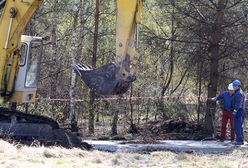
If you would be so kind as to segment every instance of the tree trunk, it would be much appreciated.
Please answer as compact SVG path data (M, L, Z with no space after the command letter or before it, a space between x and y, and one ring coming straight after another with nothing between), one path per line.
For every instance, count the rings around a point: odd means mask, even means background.
M58 79L58 60L58 53L57 36L57 28L58 20L56 12L54 12L52 17L51 39L52 50L51 57L52 59L50 63L50 75L52 78L50 80L50 96L52 99L56 98L57 83ZM59 0L55 0L53 5L53 9L55 10L57 9L58 1ZM55 105L56 104L53 104L53 109Z
M198 62L197 67L198 65L197 69L198 73L197 74L197 80L198 92L198 96L197 111L197 123L199 126L200 122L200 115L202 104L201 100L202 88L202 74L203 66L202 51L202 46L200 43Z
M92 63L92 67L94 68L96 67L97 55L98 36L99 22L99 10L100 0L96 0L96 4L95 19L95 28L94 35L93 50ZM95 104L95 98L96 96L94 92L92 91L90 91L90 101L89 120L89 133L92 134L94 133L94 125L95 111L95 107L94 102Z
M146 122L148 122L150 109L150 103L148 99L148 104L146 106Z
M75 90L74 92L76 80L76 75L72 67L71 72L71 76L70 93L70 113L71 125L71 129L73 132L77 132L78 130L77 121L77 117L75 109ZM77 53L76 41L77 39L77 30L78 12L78 7L77 0L74 0L73 7L73 11L74 15L73 24L72 36L71 43L71 57L72 65L76 64L75 57L76 59Z
M138 119L137 124L138 126L140 124L141 116L142 115L141 112L140 107L140 103L138 99L137 104L137 108L138 118L137 121ZM138 96L139 98L139 95Z
M117 109L114 110L114 115L112 124L112 128L111 131L112 135L117 135L118 132L117 131L118 117L119 110Z
M25 103L25 112L28 113L29 113L29 103Z
M84 0L80 0L79 5L79 22L80 24L78 32L79 30L78 46L78 48L77 55L80 56L82 55L84 40L84 33L85 23L85 19L84 21L85 17L84 13L85 11L85 7L86 5L84 4Z
M175 25L175 18L174 13L175 15L174 8L174 1L173 3L173 11L171 15L171 39L170 56L169 60L170 62L170 70L168 80L166 79L167 80L162 88L161 93L161 98L159 99L158 106L158 112L163 115L162 116L163 119L167 119L169 117L166 114L165 106L164 105L164 101L163 96L164 98L165 93L169 87L171 83L173 75L174 69L174 54L175 56L174 48L175 32L176 32Z
M199 72L198 76L199 74L198 79L198 99L197 114L197 123L199 126L200 116L201 107L202 105L201 100L202 86L202 74L200 73L202 73L201 69L203 68L199 67L200 69L199 68Z
M216 12L216 18L215 23L213 27L212 40L209 50L210 54L210 82L208 86L208 97L210 98L216 96L217 92L218 80L219 75L218 71L219 65L219 44L221 41L221 37L222 27L224 20L224 18L225 0L218 0L218 8ZM216 103L213 103L208 101L207 105L207 109L205 117L205 126L209 133L213 133L215 129L213 125L215 117L214 116L216 105Z
M92 67L94 68L96 67L97 55L98 39L99 23L99 12L100 12L99 10L100 0L96 0L96 4L95 19L95 26L94 35L93 48L93 52L92 63Z
M130 92L129 102L130 110L130 121L131 127L134 123L133 110L132 95L133 97L133 87L131 83Z
M96 115L96 122L99 122L99 110Z
M89 121L88 130L90 134L94 134L94 127L95 111L95 102L94 104L95 100L95 93L92 91L90 91L90 98L89 107L90 105L89 110Z

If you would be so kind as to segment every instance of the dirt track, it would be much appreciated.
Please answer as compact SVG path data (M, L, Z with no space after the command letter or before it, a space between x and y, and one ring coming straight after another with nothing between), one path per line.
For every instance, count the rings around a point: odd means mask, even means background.
M220 153L231 152L236 149L240 148L244 148L247 149L248 147L246 143L246 145L238 146L233 145L230 141L221 142L215 141L204 141L182 140L171 140L157 141L156 143L150 144L146 144L140 143L136 141L135 142L129 141L97 141L87 140L89 141L84 141L92 145L94 149L111 152L130 152L134 153L143 152L166 151L183 152L191 152L189 153L195 152L208 154L211 153Z

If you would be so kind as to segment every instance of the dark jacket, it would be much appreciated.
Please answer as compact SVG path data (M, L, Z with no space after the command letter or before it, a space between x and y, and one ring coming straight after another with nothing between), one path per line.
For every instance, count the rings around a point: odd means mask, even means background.
M239 90L236 90L234 95L233 98L232 105L235 111L236 110L237 112L242 110L244 113L245 109L245 97L244 93L241 89L237 89Z
M216 99L217 101L222 100L224 101L223 110L227 110L232 111L233 109L232 105L233 97L235 96L232 96L234 95L230 96L228 91L224 91L224 92L217 96Z

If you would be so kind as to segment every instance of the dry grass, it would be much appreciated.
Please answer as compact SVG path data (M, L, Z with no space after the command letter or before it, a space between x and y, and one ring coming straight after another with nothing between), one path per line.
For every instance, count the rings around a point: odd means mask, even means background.
M83 167L96 168L115 167L119 168L134 167L132 168L148 167L181 168L190 168L194 167L199 168L238 168L238 165L248 159L248 151L245 149L236 150L231 153L227 154L222 154L218 155L214 154L206 154L208 155L192 153L191 154L183 153L161 152L154 152L150 154L110 153L106 152L94 151L85 151L78 149L66 149L58 147L49 148L41 147L43 146L31 147L24 146L17 144L11 144L7 142L0 140L0 168L32 168L30 167L39 168L85 168Z

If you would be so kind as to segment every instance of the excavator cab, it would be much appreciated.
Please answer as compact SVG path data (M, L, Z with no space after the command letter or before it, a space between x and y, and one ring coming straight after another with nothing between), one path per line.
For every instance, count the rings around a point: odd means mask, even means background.
M27 36L22 35L21 40L21 47L19 52L20 55L19 68L14 87L14 92L12 98L11 96L11 101L14 102L34 102L36 94L37 88L38 77L40 69L40 65L42 52L42 39L41 37L37 37Z

